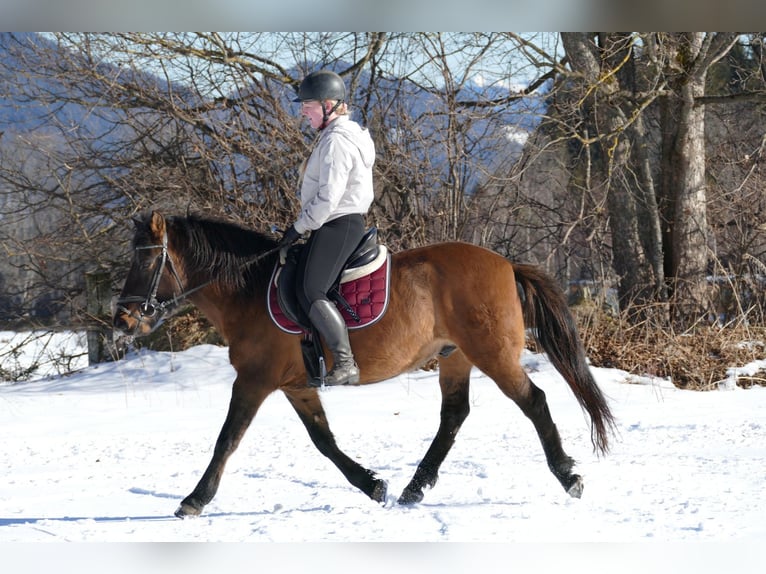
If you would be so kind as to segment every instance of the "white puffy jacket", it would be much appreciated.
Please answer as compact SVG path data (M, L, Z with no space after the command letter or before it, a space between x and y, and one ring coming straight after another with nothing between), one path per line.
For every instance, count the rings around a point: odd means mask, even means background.
M301 204L301 212L294 224L296 231L301 234L311 230L316 230L325 223L343 215L354 214L366 214L374 198L373 187L372 168L375 158L375 147L369 132L347 116L340 116L324 128L306 164L301 187L298 194Z

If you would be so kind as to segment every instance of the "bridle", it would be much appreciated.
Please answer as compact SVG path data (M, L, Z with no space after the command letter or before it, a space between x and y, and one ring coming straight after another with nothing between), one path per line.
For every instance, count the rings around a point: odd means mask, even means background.
M139 324L145 320L154 318L159 311L161 317L170 309L175 307L192 292L191 291L183 292L183 284L169 255L167 231L163 231L162 244L155 244L135 247L136 252L143 250L160 249L160 253L156 257L154 263L154 269L146 296L130 295L118 298L116 302L117 312L121 311L130 315L134 314L123 305L139 302ZM161 302L156 299L159 287L166 265L168 266L180 291L174 293L171 299ZM203 287L201 286L193 290L195 291Z
M185 290L183 283L169 254L167 230L163 230L162 243L135 247L136 252L143 250L160 249L160 253L156 257L154 263L154 269L146 296L130 295L118 298L116 302L116 311L125 313L131 316L135 314L125 307L126 304L140 302L138 310L138 320L140 325L147 319L153 319L159 313L160 318L183 302L189 296L213 283L215 279L211 279L193 288ZM164 301L158 301L157 295L164 271L167 265L178 287L178 291L174 290L172 297ZM243 267L251 265L279 250L278 246L241 263Z

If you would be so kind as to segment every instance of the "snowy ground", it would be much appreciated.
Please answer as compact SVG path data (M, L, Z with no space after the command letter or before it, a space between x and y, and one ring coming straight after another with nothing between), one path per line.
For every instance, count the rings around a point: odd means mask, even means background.
M621 370L593 369L600 386L611 399L620 430L609 456L599 459L591 452L587 422L568 388L541 354L523 357L534 382L545 390L565 447L586 481L582 500L569 498L548 470L535 431L516 406L499 393L493 382L477 371L472 380L472 411L440 472L440 480L419 505L404 508L392 503L411 477L438 426L439 392L435 373L418 372L366 387L323 390L329 420L341 448L389 482L389 504L378 506L348 484L337 469L319 454L284 397L278 393L268 398L226 469L219 493L200 518L180 520L172 516L181 499L192 490L208 462L226 412L233 375L224 347L200 346L182 353L140 353L115 363L84 367L74 374L49 376L22 383L0 383L0 418L4 435L0 451L0 542L90 541L95 542L231 541L260 542L483 542L569 544L566 556L585 555L594 543L621 543L605 547L625 572L624 547L639 544L641 560L651 560L655 549L681 544L685 565L705 572L719 560L728 573L765 564L757 544L766 539L766 388L730 389L704 393L676 390L668 381L631 379ZM451 547L436 558L464 572L473 562ZM412 560L427 561L435 550L428 546ZM501 552L502 560L512 562L512 553ZM382 547L360 546L375 554Z

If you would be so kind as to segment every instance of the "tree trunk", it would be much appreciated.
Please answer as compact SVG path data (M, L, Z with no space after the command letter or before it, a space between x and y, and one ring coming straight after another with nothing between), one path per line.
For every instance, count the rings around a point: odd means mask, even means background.
M581 86L583 95L579 101L587 133L599 135L595 142L586 141L586 145L594 144L598 151L595 155L594 180L601 186L606 197L613 254L612 265L618 277L618 291L621 309L638 308L655 299L657 281L654 275L654 266L649 263L644 246L652 244L652 240L641 237L644 230L652 225L638 225L650 212L639 207L636 200L646 194L636 189L636 179L630 176L630 165L634 147L625 130L629 125L626 100L618 94L625 88L620 85L619 72L624 69L624 63L633 59L631 37L626 34L605 34L600 37L600 47L595 44L588 33L562 33L562 41L573 71L583 78Z
M640 116L631 127L630 134L633 141L633 163L638 183L637 188L638 195L637 200L639 233L654 279L653 291L659 302L665 302L667 298L663 260L662 233L660 212L656 192L655 179L653 174L646 142L647 135L644 120Z
M670 281L672 318L680 327L685 328L707 318L709 307L707 277L709 259L706 185L705 176L706 157L705 148L705 109L697 100L704 96L707 73L710 67L730 50L737 37L735 33L678 33L665 36L665 58L668 68L666 75L670 89L662 107L662 164L663 172L662 207L665 217L664 238L666 242L666 275Z
M681 88L682 100L679 111L677 132L673 148L670 178L674 192L673 223L671 230L671 256L673 291L673 317L683 323L691 323L704 316L707 310L706 284L705 280L709 255L707 243L708 239L705 174L704 117L704 107L694 105L694 98L704 94L704 76L688 83Z

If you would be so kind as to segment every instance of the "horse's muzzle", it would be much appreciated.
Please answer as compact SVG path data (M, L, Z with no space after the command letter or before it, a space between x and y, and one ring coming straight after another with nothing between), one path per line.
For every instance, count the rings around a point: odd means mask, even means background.
M115 311L112 322L115 332L123 336L136 337L146 336L153 332L162 322L162 315L155 306L141 304L132 310L122 305L118 305Z

